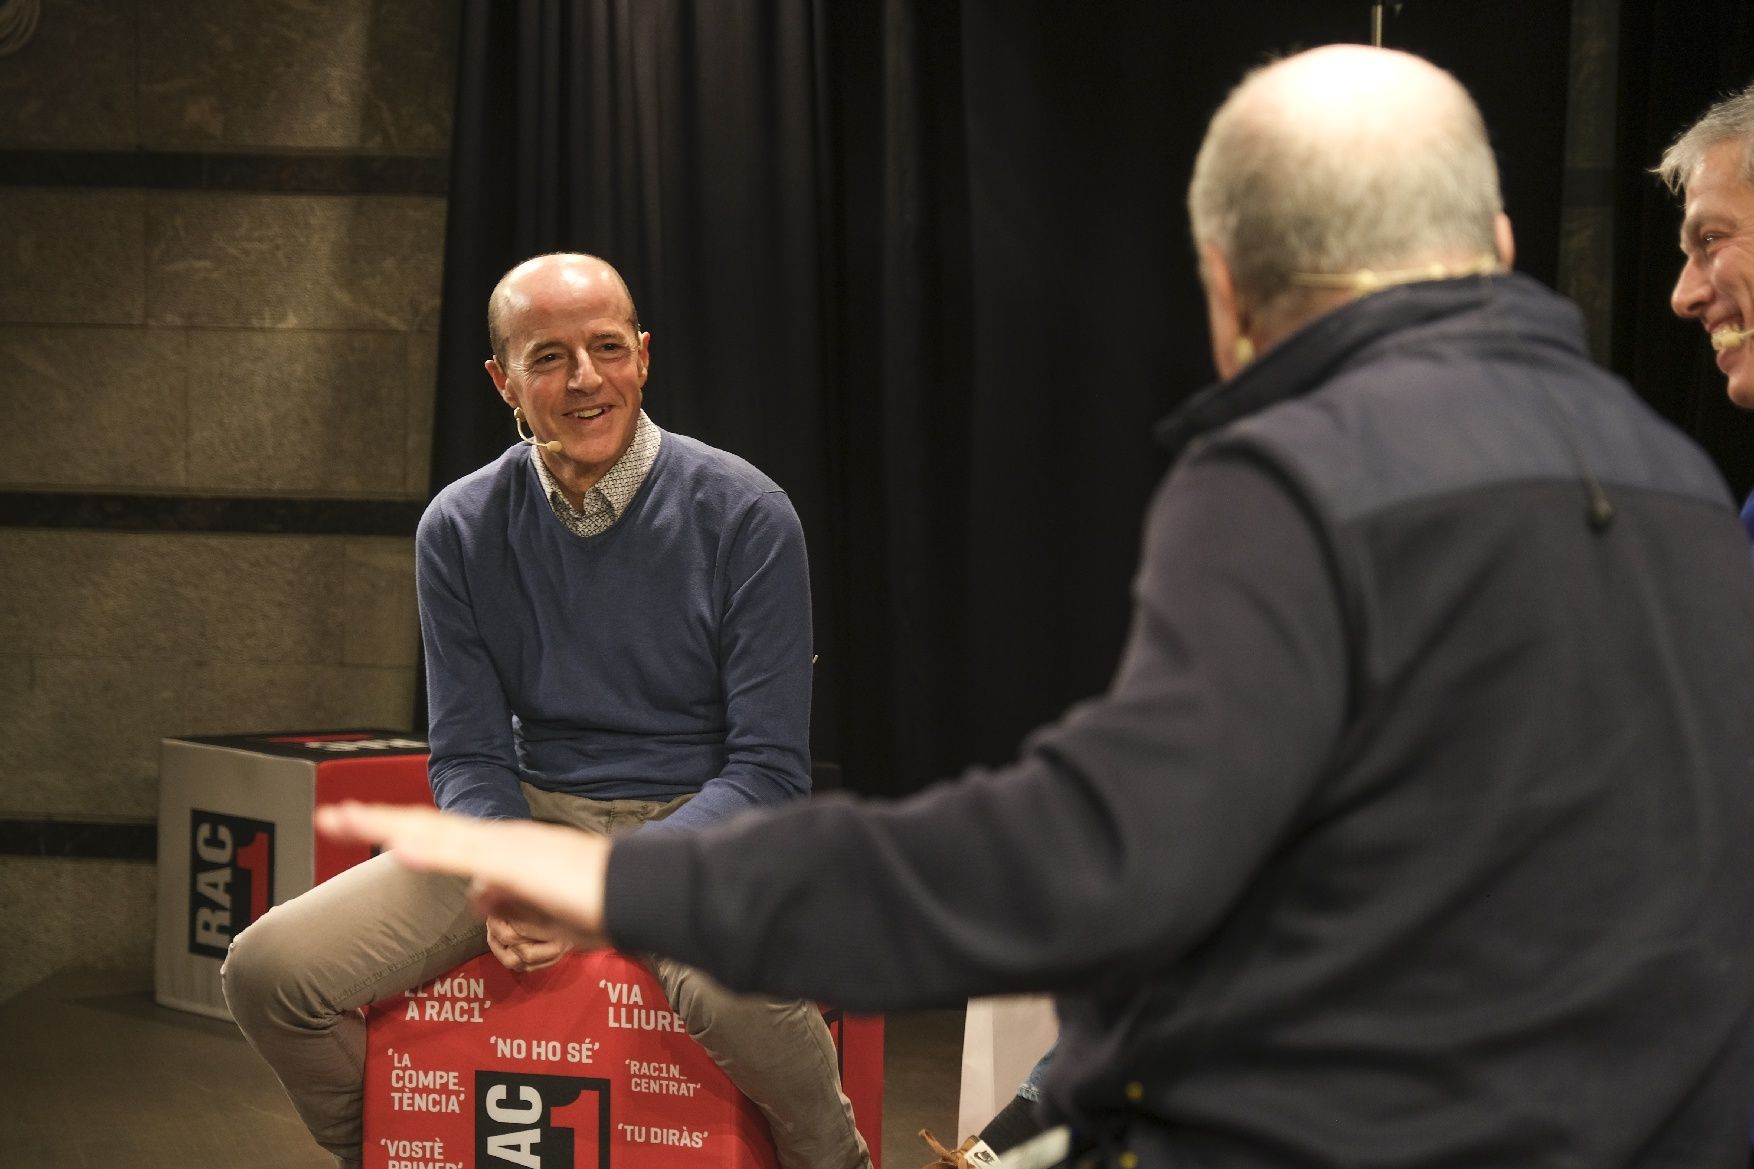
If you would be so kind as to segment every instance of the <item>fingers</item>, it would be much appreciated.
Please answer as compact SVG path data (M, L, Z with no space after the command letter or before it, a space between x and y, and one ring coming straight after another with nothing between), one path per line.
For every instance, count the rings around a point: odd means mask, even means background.
M563 940L556 940L547 942L527 944L519 948L519 953L524 963L524 970L538 970L554 964L572 950L571 944Z
M578 940L577 931L564 923L549 918L529 902L512 894L500 887L483 883L478 880L470 888L470 905L476 915L485 919L499 918L529 923L538 921L547 935L560 935L577 940L579 948L588 948L595 943Z
M485 918L486 933L490 944L509 949L517 946L528 939L504 917L494 914L487 914Z
M514 948L507 946L497 938L490 929L487 934L487 942L490 952L508 969L515 971L521 968L522 960Z
M398 852L400 860L412 868L463 875L473 873L471 841L481 823L464 817L448 816L432 808L413 806L367 805L349 801L317 808L315 815L316 828L325 835L344 842L378 845Z
M493 914L485 914L489 949L507 968L516 971L534 971L552 965L575 948L558 927L541 925L507 919Z
M504 941L508 944L547 942L562 936L563 931L557 924L532 910L527 913L505 912L492 912L485 914L490 931L497 930Z
M604 837L575 829L526 821L483 821L420 807L344 803L317 809L317 829L339 840L384 845L410 868L474 877L472 896L477 912L501 917L521 934L519 939L501 935L507 946L558 940L588 946L609 944L602 930L603 881L611 845ZM550 961L550 954L541 951L533 960Z

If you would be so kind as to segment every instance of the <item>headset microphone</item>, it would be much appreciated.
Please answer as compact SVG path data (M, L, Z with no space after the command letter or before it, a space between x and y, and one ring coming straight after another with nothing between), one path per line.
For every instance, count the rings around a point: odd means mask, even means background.
M1710 334L1710 338L1713 349L1720 352L1740 347L1754 336L1754 329L1738 329L1727 325Z
M560 453L564 448L558 440L540 441L532 434L526 437L523 430L524 418L520 408L514 406L514 425L520 441L552 453Z

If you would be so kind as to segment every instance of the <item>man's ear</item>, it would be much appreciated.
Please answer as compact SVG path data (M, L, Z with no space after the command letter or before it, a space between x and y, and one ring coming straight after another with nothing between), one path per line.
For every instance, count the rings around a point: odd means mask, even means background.
M1499 212L1495 219L1495 249L1497 258L1504 269L1508 271L1514 267L1515 253L1514 233L1510 219L1505 213Z
M515 395L509 388L508 377L495 358L491 357L483 364L497 391L508 406L518 407L519 403Z
M1204 243L1199 246L1201 277L1206 297L1208 322L1214 365L1221 378L1230 379L1244 366L1252 355L1253 341L1247 334L1247 318L1238 296L1228 262L1215 245Z

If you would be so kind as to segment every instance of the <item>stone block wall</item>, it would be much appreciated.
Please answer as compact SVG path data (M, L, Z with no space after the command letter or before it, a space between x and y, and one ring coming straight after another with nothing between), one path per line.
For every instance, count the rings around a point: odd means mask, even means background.
M455 6L439 0L43 0L35 37L0 60L0 714L0 929L18 944L0 968L0 999L70 967L128 967L149 978L154 874L150 848L82 847L79 824L122 823L147 843L156 812L158 743L162 736L345 726L407 727L412 716L417 652L410 535L426 490L454 67Z

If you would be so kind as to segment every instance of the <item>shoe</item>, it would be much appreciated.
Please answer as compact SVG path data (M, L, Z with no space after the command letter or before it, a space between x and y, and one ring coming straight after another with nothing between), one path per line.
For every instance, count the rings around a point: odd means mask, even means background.
M989 1169L999 1164L999 1155L977 1137L970 1136L957 1149L947 1149L930 1134L929 1130L922 1129L919 1134L937 1158L921 1169Z

